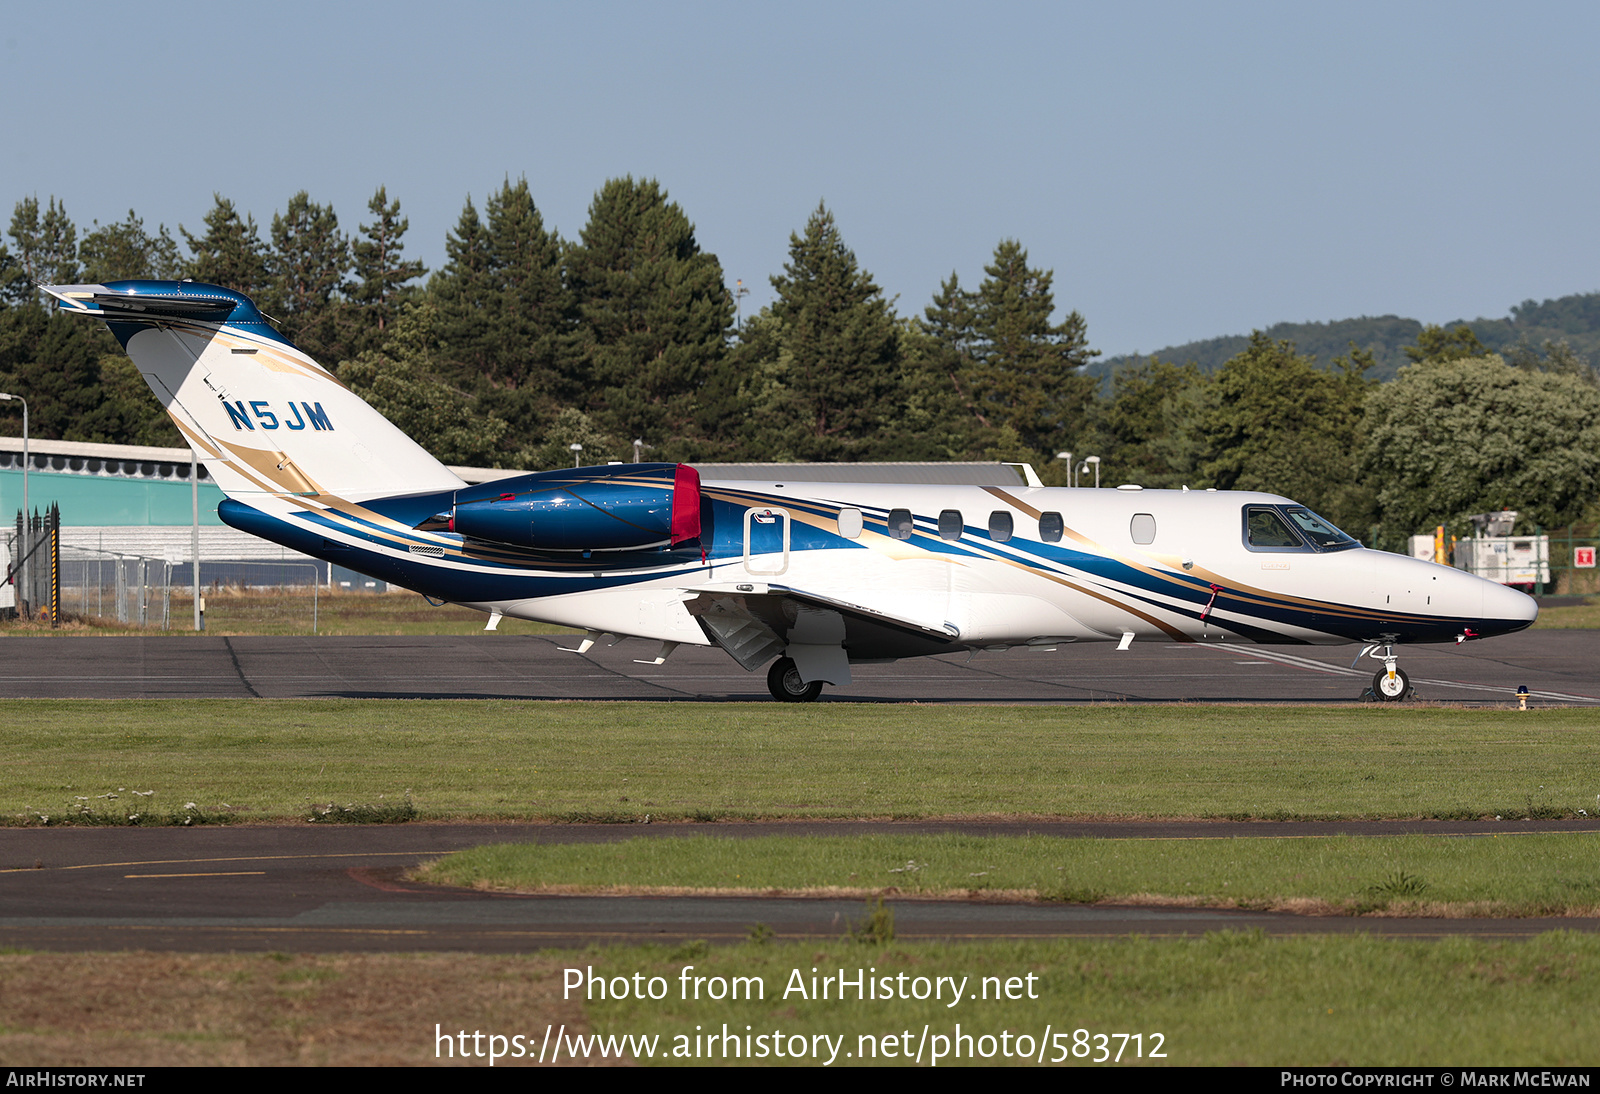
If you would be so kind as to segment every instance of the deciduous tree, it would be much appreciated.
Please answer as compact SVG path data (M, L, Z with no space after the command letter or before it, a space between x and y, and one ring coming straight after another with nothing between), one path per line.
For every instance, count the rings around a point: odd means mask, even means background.
M1350 358L1337 359L1332 369L1319 369L1311 358L1299 354L1291 341L1273 341L1257 330L1244 351L1228 361L1206 386L1199 426L1203 444L1201 474L1219 489L1261 490L1281 494L1304 503L1360 537L1371 520L1371 489L1360 480L1363 411L1370 384L1365 378L1372 356L1353 347Z
M1102 470L1116 482L1129 482L1160 489L1202 484L1199 468L1203 447L1199 433L1201 404L1207 382L1194 364L1181 366L1152 357L1144 364L1120 368L1113 376L1111 396L1098 406L1094 451L1102 456Z
M1510 508L1523 514L1523 524L1561 525L1577 519L1600 492L1600 391L1580 375L1512 368L1496 355L1424 363L1403 368L1395 380L1373 391L1368 402L1366 465L1375 483L1385 536L1392 542L1474 513Z
M1437 362L1485 356L1488 352L1471 328L1463 324L1448 331L1437 325L1430 324L1423 327L1415 344L1403 347L1406 358L1415 363L1432 361Z

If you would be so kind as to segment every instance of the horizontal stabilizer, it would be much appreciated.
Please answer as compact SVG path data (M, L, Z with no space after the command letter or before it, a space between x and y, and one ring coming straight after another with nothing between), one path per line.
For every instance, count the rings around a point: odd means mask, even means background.
M210 299L176 296L142 296L134 297L105 293L94 293L92 299L100 313L108 319L121 317L134 319L160 317L222 321L231 315L236 306L235 301L224 299Z

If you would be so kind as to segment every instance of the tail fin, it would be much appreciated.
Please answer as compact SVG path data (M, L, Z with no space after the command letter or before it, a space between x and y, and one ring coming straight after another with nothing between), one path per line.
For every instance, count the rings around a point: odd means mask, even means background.
M352 502L387 495L458 489L463 481L272 328L245 295L202 283L134 280L95 285L46 287L65 311L103 319L226 495L247 500L264 495L341 498Z

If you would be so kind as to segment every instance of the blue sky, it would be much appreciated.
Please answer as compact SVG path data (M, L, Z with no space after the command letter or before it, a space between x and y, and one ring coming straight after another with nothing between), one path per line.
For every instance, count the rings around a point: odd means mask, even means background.
M1000 238L1020 239L1035 265L1055 269L1057 302L1085 314L1092 345L1108 353L1139 351L1269 324L1392 312L1432 321L1503 313L1520 300L1599 290L1600 202L1596 201L1600 7L1592 4L1145 4L281 3L140 4L130 10L11 2L0 25L0 56L10 89L0 202L59 196L80 226L120 219L131 206L147 220L196 229L218 191L266 224L298 189L332 205L352 231L378 183L403 202L410 252L436 269L464 199L525 175L548 224L575 238L595 190L614 175L655 176L696 223L701 244L752 290L745 308L768 302L792 233L824 199L858 258L905 314L918 314L952 269L973 286Z

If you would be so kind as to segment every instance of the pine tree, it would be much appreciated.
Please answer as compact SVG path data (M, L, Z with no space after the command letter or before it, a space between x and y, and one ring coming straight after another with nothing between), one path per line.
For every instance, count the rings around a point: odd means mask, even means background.
M963 377L970 361L971 320L967 294L962 291L955 273L942 286L922 319L906 320L902 339L904 350L903 383L905 407L898 423L909 441L893 458L929 460L968 460L984 458L984 453L1008 445L1016 447L1014 435L1005 435L983 422ZM1005 459L1033 458L1031 453L1023 457L1008 454Z
M490 313L495 305L488 234L469 195L455 230L446 236L447 263L431 278L427 292L438 313L433 326L441 347L443 366L474 387L493 371L492 351L489 342Z
M350 251L348 239L340 232L333 207L312 202L304 190L289 200L284 214L273 216L271 231L273 250L269 258L271 289L267 303L281 322L284 334L315 359L336 360L344 355L339 336L339 295L348 288Z
M95 406L74 424L72 439L92 442L164 447L184 447L187 443L159 402L151 394L148 384L126 353L119 348L118 352L101 354L99 374L99 399Z
M8 230L16 246L16 252L6 251L3 256L6 260L4 286L6 304L18 305L40 302L34 284L38 276L38 269L40 241L38 203L35 196L18 201Z
M76 229L67 214L63 203L59 204L52 195L41 224L42 252L41 272L43 280L51 284L68 284L78 282L80 275Z
M443 369L463 388L476 391L489 409L512 423L514 437L534 438L570 390L569 371L574 307L561 278L561 240L552 230L547 232L524 179L513 185L508 181L485 202L486 221L480 219L469 197L455 232L447 239L448 262L430 281L428 294L437 307Z
M262 243L253 215L241 218L232 202L214 193L215 206L205 217L206 233L198 238L180 224L180 231L192 256L185 269L185 275L198 281L222 286L245 294L255 299L263 299L270 286L266 246Z
M900 338L887 300L844 243L832 214L821 203L809 219L803 236L791 234L790 257L783 275L771 278L778 297L771 307L771 317L780 325L776 336L778 355L773 380L786 392L781 410L789 458L808 460L858 460L871 457L885 441L883 434L892 428L900 396Z
M360 225L361 237L352 243L356 284L350 295L363 311L362 327L375 333L379 339L394 320L402 301L410 295L409 283L426 273L426 266L420 261L408 261L403 258L403 237L409 227L409 219L399 217L400 201L387 199L386 187L380 185L367 207L375 219L373 223Z
M96 220L94 230L86 234L78 251L84 266L83 276L86 282L96 284L125 279L170 279L180 276L181 262L177 243L163 224L153 236L146 231L142 220L130 208L126 220L101 227Z
M0 390L25 392L29 403L29 426L34 438L78 440L123 439L98 436L89 423L101 405L100 358L116 349L116 344L104 330L58 313L52 314L37 304L0 311ZM20 412L15 418L16 434L20 434Z
M37 197L26 198L16 204L9 232L17 247L16 260L21 276L9 285L13 302L20 303L40 299L32 283L67 284L78 282L80 270L78 259L77 232L62 203L52 196L41 218Z
M0 236L0 311L31 296L31 287L24 273L20 259L10 251L3 238Z
M1093 396L1095 381L1081 375L1081 368L1098 353L1087 348L1086 323L1077 311L1070 312L1060 324L1050 323L1055 309L1052 288L1053 273L1027 267L1028 254L1016 240L1002 240L985 272L988 276L969 300L972 346L966 375L976 415L988 425L1012 427L1029 449L1048 453L1083 426L1085 408Z
M589 409L614 435L647 439L661 458L693 457L706 433L702 389L723 362L734 309L717 257L700 251L691 222L654 179L636 182L630 177L610 180L594 198L580 242L567 255L568 284L578 303L581 380Z
M935 399L942 392L942 415L963 421L951 421L948 426L972 435L965 446L969 457L975 448L982 446L978 435L994 429L973 387L973 370L976 338L973 295L961 288L958 275L953 271L949 279L942 284L917 326L924 338L918 341L918 365L925 378L924 385Z
M507 422L498 416L475 413L470 395L439 378L434 325L438 317L433 304L408 304L389 328L381 351L368 351L338 366L338 378L442 462L473 466L498 466Z
M555 232L547 231L524 178L514 185L507 182L486 200L492 279L497 304L492 340L497 358L493 381L512 390L530 388L550 396L563 388L573 320L573 303L561 277L562 242Z

